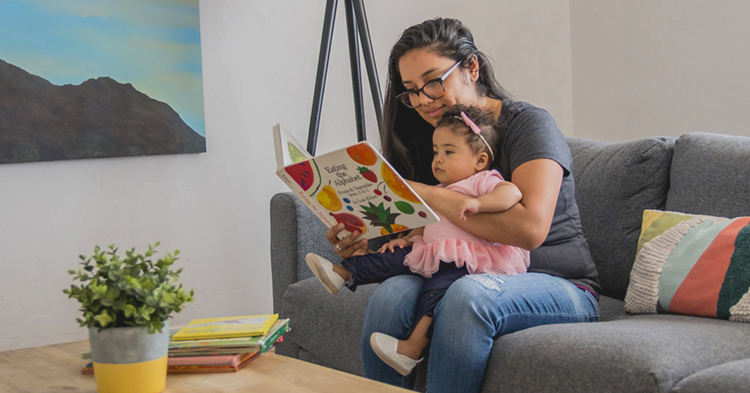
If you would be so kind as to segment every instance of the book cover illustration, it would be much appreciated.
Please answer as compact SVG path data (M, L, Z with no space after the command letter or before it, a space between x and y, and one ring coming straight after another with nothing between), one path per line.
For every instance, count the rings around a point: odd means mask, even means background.
M277 164L285 166L279 166L277 174L290 188L324 223L329 228L343 222L345 229L341 234L342 238L357 230L363 238L369 239L400 232L439 221L437 216L411 188L372 145L364 141L351 146L311 158L302 148L280 124L274 128L274 139L282 141L294 141L287 144L276 143ZM301 161L294 162L295 157Z
M278 319L278 314L267 314L265 315L258 315L216 318L195 319L175 334L172 339L177 341L182 340L204 339L230 337L257 336L264 336Z

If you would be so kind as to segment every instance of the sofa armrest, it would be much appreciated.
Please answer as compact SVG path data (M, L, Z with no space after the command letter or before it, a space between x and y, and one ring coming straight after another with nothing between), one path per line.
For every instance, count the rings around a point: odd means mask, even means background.
M273 312L282 314L282 303L284 294L290 285L313 276L304 260L305 255L310 252L318 254L334 262L339 262L340 258L335 253L325 237L326 228L320 220L296 197L290 192L273 195L270 204L272 284L273 290Z
M295 203L291 195L279 193L272 197L270 205L270 218L271 236L270 245L272 269L273 313L281 313L282 297L287 287L297 281L296 261L297 217Z

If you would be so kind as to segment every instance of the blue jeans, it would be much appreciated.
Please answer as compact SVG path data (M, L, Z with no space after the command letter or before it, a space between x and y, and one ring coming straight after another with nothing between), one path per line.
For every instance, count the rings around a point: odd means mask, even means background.
M599 305L593 294L577 287L565 279L541 273L528 273L514 276L487 274L469 275L461 278L452 284L435 310L434 330L431 342L427 367L427 392L480 392L494 339L502 335L545 324L599 321ZM383 282L370 299L366 310L362 340L362 354L365 376L371 379L407 388L413 388L415 372L405 378L379 359L370 347L369 340L372 332L381 332L400 339L406 339L414 321L417 294L422 285L423 278L405 275L394 277Z
M350 274L350 279L347 288L354 292L359 285L375 283L381 283L392 277L406 274L415 275L408 266L404 264L405 257L411 252L412 246L401 248L395 248L394 252L378 253L371 253L347 258L342 261L342 265ZM463 276L469 274L467 266L457 267L455 263L447 263L441 261L437 272L433 274L431 278L424 278L420 291L416 300L415 316L414 321L418 322L423 316L434 317L434 310L451 284ZM427 334L427 338L431 338L434 325L430 325Z

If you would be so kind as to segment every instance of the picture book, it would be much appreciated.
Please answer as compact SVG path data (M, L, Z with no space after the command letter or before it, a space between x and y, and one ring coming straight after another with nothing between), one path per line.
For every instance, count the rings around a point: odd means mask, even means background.
M360 238L370 239L419 227L440 221L436 215L372 145L365 141L312 158L280 123L273 127L277 162L277 174L303 203L329 228L343 222L345 229L340 234L341 239L358 230L361 234Z
M278 318L278 314L267 314L265 315L257 315L230 317L215 318L195 319L176 333L172 338L173 341L233 337L262 336L266 334Z

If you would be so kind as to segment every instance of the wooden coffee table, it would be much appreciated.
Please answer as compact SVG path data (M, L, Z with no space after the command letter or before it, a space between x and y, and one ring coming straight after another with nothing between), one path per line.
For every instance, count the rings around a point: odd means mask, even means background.
M300 392L340 392L344 393L361 392L408 392L408 390L369 380L361 377L272 353L267 353L262 355L240 371L232 373L168 374L165 392ZM89 347L88 340L10 351L0 352L0 392L96 392L96 384L93 375L81 375L80 370L87 362L80 357L81 352Z

